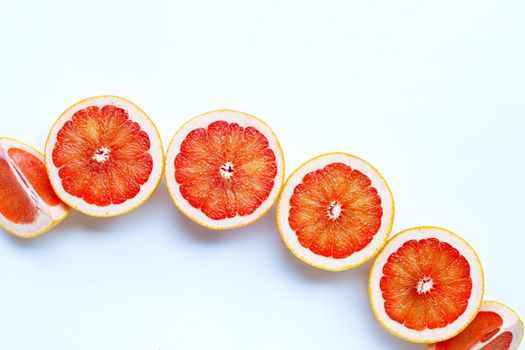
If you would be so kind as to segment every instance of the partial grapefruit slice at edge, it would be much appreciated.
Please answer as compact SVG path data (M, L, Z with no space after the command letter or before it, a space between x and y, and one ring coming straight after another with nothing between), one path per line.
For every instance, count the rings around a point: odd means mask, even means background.
M0 167L1 175L0 194L1 198L0 213L0 225L9 232L21 238L31 238L41 235L61 222L69 212L70 208L60 201L53 191L46 173L43 154L31 147L19 141L8 138L0 138Z
M377 169L359 157L344 152L335 152L318 156L304 163L289 176L280 195L277 206L276 218L278 229L287 248L301 261L318 268L331 271L340 271L350 269L363 264L372 258L386 242L393 225L395 207L392 193L386 181Z
M101 217L109 217L124 214L140 206L151 196L158 185L163 174L164 154L161 138L155 125L145 112L132 102L122 97L106 95L87 98L76 103L63 112L52 127L47 139L45 149L45 162L51 183L58 196L71 207L87 215Z
M443 228L431 226L423 226L403 230L390 239L372 263L369 276L369 294L371 306L377 320L386 330L403 339L417 343L433 343L442 341L455 336L468 326L478 313L484 293L484 278L482 266L477 255L471 246L459 236Z
M175 206L186 216L195 222L205 227L216 230L224 230L242 227L254 222L264 215L272 206L277 198L284 180L284 159L279 142L272 129L264 122L255 116L235 110L222 109L204 113L187 121L175 134L170 143L166 157L165 176L168 189Z
M446 341L436 344L429 344L426 350L459 350L467 348L473 350L495 349L502 350L517 350L523 337L524 329L523 323L515 311L506 305L495 301L483 301L481 308L475 319L470 323L468 327L456 336Z

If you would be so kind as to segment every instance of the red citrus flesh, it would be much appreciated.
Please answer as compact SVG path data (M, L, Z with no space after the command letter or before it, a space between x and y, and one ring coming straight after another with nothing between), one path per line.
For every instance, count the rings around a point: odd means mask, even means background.
M245 128L236 123L229 123L225 121L214 121L206 127L194 129L186 136L174 161L176 182L180 185L180 193L192 207L199 209L208 217L214 220L250 215L268 198L274 186L274 180L277 174L277 166L275 153L269 148L268 139L255 128L250 126Z
M288 220L290 226L295 232L301 245L318 255L340 259L345 258L367 246L371 241L380 228L383 211L380 198L375 188L371 186L371 181L365 174L342 163L333 163L305 175L301 183L296 186L290 200L290 210Z
M442 328L456 320L467 308L472 288L472 280L470 276L470 266L467 260L451 245L434 238L417 240L410 240L406 242L395 252L391 254L383 268L383 276L380 281L380 288L385 301L384 305L387 315L393 320L411 329L419 330Z
M490 339L497 333L503 322L502 318L498 314L493 312L480 311L470 325L458 335L448 340L436 344L435 350L459 350L468 349L480 342L484 342Z
M31 199L18 180L8 163L4 158L0 158L0 213L10 221L16 224L28 224L34 222L37 216L37 210Z
M46 203L51 206L58 206L61 202L53 190L50 183L43 161L42 161L32 154L18 148L9 148L7 153L17 167L23 174L33 188L44 201Z
M469 349L475 345L487 342L489 342L480 349L485 350L508 350L512 342L513 336L511 332L504 332L502 333L492 340L491 339L499 332L503 322L502 318L497 313L490 311L481 311L467 328L456 336L448 340L436 344L435 350L460 350Z
M101 108L97 106L90 106L75 113L70 120L66 121L57 134L57 139L52 152L52 159L54 164L59 170L58 174L61 180L64 190L71 195L82 199L87 203L99 206L105 206L122 203L138 194L142 185L148 180L153 168L152 158L149 153L150 145L149 135L140 128L139 124L129 119L127 110L111 105L106 105Z
M501 334L489 343L481 348L481 350L507 350L509 349L512 342L513 337L512 333L507 331Z

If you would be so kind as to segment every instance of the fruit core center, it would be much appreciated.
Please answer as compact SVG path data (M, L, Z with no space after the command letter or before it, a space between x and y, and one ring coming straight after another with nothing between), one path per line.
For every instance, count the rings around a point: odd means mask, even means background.
M233 165L231 162L225 162L220 168L219 172L223 179L230 179L233 175L234 170Z
M418 294L425 294L429 292L433 287L433 283L432 279L428 277L424 277L418 281L416 288Z
M342 208L340 204L336 201L332 201L329 205L327 209L327 212L329 219L334 220L338 219L340 216L342 212Z
M104 147L101 147L97 149L92 157L92 159L96 161L98 163L103 163L107 161L109 159L110 151L108 148Z

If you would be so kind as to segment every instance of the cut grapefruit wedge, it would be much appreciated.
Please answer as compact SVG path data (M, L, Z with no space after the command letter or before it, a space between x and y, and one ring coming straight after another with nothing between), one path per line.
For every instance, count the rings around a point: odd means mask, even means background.
M385 180L377 170L362 159L346 153L329 153L315 158L302 165L289 177L284 186L277 205L277 224L283 240L290 251L299 259L313 266L327 270L336 271L348 269L362 264L372 258L385 243L391 230L394 216L394 201L390 190Z
M164 164L162 143L156 127L146 114L137 106L124 98L113 96L97 96L80 101L69 108L60 116L51 129L46 143L45 154L46 166L52 186L59 197L71 207L88 215L106 217L123 214L139 206L153 193L161 178Z
M244 226L255 221L270 209L277 197L284 179L284 160L279 142L270 127L259 119L246 113L232 110L215 110L198 116L185 123L174 136L167 151L165 172L168 190L177 208L188 217L199 224L212 229L229 229Z
M483 271L476 253L463 239L449 231L436 227L417 227L402 231L389 240L372 264L369 279L369 292L372 309L381 325L395 335L409 341L420 343L434 343L451 338L463 330L475 317L480 307L484 289Z
M0 225L9 232L19 237L28 238L38 236L56 225L67 216L69 209L55 194L50 184L45 168L44 155L24 143L8 138L0 138Z
M523 336L523 324L516 313L506 305L493 301L484 301L479 312L473 321L461 333L454 337L445 341L435 344L431 344L426 348L429 350L517 350Z

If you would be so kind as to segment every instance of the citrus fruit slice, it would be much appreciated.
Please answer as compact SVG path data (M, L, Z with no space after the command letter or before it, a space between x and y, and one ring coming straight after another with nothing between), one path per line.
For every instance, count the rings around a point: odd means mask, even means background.
M447 230L436 227L417 227L402 231L391 239L377 256L371 267L369 279L369 291L371 306L379 322L392 333L406 340L421 343L433 343L451 338L463 330L474 318L480 307L484 289L483 271L476 253L463 239Z
M506 305L493 301L484 301L479 312L471 323L460 333L454 337L445 341L435 344L431 344L426 348L429 350L517 350L523 336L523 324L516 313Z
M155 125L139 107L124 98L113 96L97 96L80 101L69 108L60 116L51 129L46 143L45 156L46 166L52 186L59 197L71 207L88 215L106 217L119 215L138 207L153 193L161 178L163 167L163 152L161 140Z
M283 240L290 251L301 260L313 266L327 270L336 271L348 269L362 264L373 257L384 244L392 228L394 213L394 204L391 192L385 180L377 170L362 159L346 153L329 153L312 159L295 170L285 183L277 205L277 224Z
M257 118L242 112L230 110L215 110L198 116L185 123L174 136L169 146L166 158L166 179L168 189L175 204L181 212L194 221L210 229L228 229L244 226L256 220L269 210L277 197L284 179L284 162L281 148L277 139L270 127Z
M67 216L69 209L56 195L51 186L44 166L44 155L24 143L8 138L0 138L0 225L9 232L19 237L28 238L37 236L45 232L60 222Z

